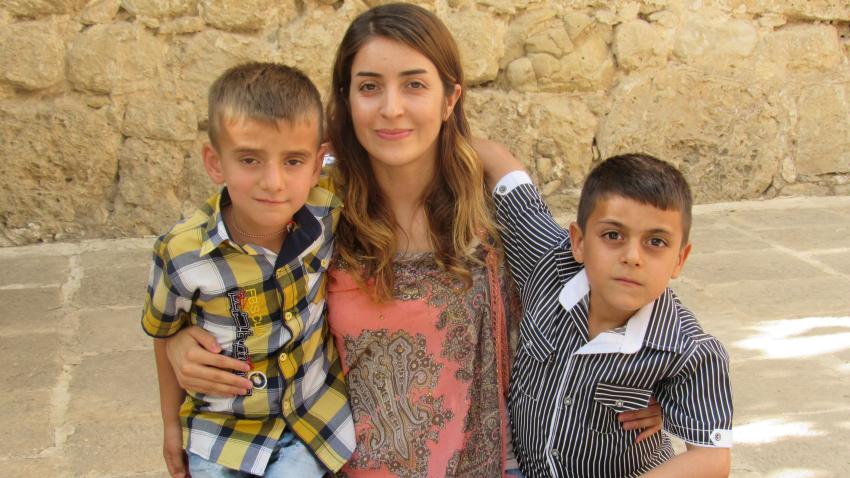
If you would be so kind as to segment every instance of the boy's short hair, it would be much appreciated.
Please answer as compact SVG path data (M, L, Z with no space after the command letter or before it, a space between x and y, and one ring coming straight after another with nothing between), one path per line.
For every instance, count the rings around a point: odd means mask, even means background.
M682 247L687 244L692 220L692 195L687 181L680 171L670 164L647 154L634 153L614 156L605 160L594 168L586 179L582 189L579 203L577 222L583 232L589 217L600 199L615 195L653 206L662 210L676 210L682 213L683 235Z
M318 134L317 143L321 141L323 130L323 111L320 94L314 84L306 75L296 68L276 63L251 62L232 67L217 78L210 88L208 100L208 133L211 144L218 150L218 139L224 119L247 118L255 120L273 122L280 120L292 121L309 118L313 115L318 119Z

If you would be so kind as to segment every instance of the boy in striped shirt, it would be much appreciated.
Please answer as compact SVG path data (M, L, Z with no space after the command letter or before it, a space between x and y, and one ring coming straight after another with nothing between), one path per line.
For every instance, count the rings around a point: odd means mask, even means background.
M204 167L214 183L225 186L185 221L179 223L156 241L142 325L154 341L164 429L164 456L171 477L188 476L183 450L188 451L188 472L195 477L253 476L318 478L338 470L354 451L354 430L342 368L326 323L325 283L341 203L332 192L330 180L322 175L322 107L318 90L301 71L272 63L249 63L229 69L212 84L209 96L209 143L203 147ZM191 323L197 325L214 335L223 354L241 360L242 369L233 371L253 384L237 397L218 397L182 391L168 360L163 341Z
M503 148L487 143L476 147L484 161L488 182L495 185L494 196L506 254L523 302L520 345L512 372L510 402L516 454L525 477L562 476L610 477L643 476L727 476L730 468L732 403L726 351L717 339L703 331L691 312L682 305L667 283L679 275L690 251L691 193L685 178L672 166L648 155L632 154L607 158L591 172L582 189L577 220L569 226L569 233L556 223L521 165ZM686 441L688 451L676 457L665 434L638 437L638 430L623 430L619 413L645 408L653 395L658 399L664 414L664 429Z

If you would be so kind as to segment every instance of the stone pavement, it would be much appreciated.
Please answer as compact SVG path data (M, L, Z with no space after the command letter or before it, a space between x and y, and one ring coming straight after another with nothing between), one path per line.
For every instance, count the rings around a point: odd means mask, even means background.
M850 477L850 205L850 197L796 198L697 206L693 234L694 250L675 288L708 330L723 340L730 353L736 411L732 477ZM160 425L151 340L140 331L139 314L147 276L152 238L121 240L96 240L73 244L54 244L0 249L0 360L7 365L0 374L2 404L0 422L7 424L0 436L0 468L2 476L128 477L133 476L166 476L160 454Z

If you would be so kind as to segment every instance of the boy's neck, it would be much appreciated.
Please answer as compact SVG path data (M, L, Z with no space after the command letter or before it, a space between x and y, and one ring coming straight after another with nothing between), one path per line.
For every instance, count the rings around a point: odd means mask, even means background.
M625 311L614 310L607 308L600 304L594 304L594 298L591 292L588 310L588 340L592 340L601 333L618 328L626 324L629 320L637 311Z
M222 215L222 219L226 226L231 240L240 245L251 244L260 246L269 250L276 254L279 253L283 243L288 235L288 227L283 229L280 234L275 234L262 237L255 235L246 235L246 233L242 232L233 217L233 211L232 206L227 206Z

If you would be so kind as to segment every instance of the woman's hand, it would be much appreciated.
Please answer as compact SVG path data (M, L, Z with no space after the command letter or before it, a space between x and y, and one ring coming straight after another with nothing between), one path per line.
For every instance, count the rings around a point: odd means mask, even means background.
M197 326L191 326L184 329L166 341L166 348L168 359L173 369L180 387L191 392L198 392L213 396L228 397L239 395L245 395L252 386L251 381L232 372L239 371L247 372L251 370L250 366L245 362L219 354L221 349L213 336Z
M635 441L636 444L648 438L661 430L663 425L662 414L662 409L655 399L655 397L651 397L647 408L639 410L623 412L618 415L618 419L624 430L644 429L637 437Z

